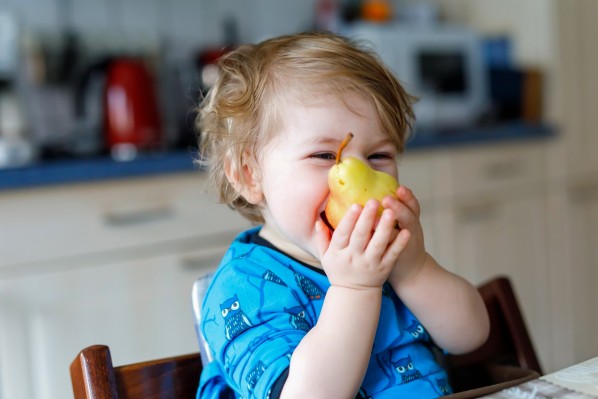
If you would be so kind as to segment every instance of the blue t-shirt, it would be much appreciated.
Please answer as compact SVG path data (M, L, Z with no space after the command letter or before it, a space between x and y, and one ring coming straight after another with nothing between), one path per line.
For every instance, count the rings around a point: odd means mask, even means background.
M316 324L330 283L322 271L303 264L267 245L256 244L255 239L260 228L254 228L239 235L227 251L204 298L200 328L213 353L216 364L210 366L210 373L216 372L218 379L233 389L239 398L269 398L273 387L280 387L284 381L293 351L307 332ZM429 335L415 317L402 303L388 283L383 289L381 312L370 360L359 397L378 399L393 398L434 398L451 393L446 372L437 362ZM207 377L202 374L202 385L206 384Z

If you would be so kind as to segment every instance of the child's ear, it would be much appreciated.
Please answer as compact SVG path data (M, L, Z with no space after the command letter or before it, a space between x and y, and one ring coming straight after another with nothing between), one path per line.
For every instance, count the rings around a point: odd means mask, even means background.
M251 204L258 205L263 199L263 193L260 174L257 164L254 158L245 153L240 168L235 165L234 161L229 160L225 162L225 172L228 179L238 193L242 195L245 200Z

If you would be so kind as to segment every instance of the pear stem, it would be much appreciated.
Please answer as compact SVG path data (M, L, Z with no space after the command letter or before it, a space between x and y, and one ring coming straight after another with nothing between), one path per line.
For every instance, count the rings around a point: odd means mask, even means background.
M339 147L336 157L336 164L339 164L341 159L341 155L343 150L351 140L353 137L354 136L353 133L349 132L340 144Z

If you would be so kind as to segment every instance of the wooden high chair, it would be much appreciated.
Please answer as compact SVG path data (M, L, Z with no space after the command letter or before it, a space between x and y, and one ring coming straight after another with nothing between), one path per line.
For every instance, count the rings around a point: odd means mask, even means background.
M512 286L510 280L504 276L498 276L479 286L478 289L485 303L490 319L490 332L486 343L473 352L463 355L449 355L446 360L452 387L456 393L445 398L457 399L474 398L489 394L537 378L541 375L542 370L526 326Z
M455 399L474 398L500 390L539 377L541 368L510 282L507 277L498 277L480 286L479 289L489 312L491 324L490 336L486 344L474 352L460 356L448 356L447 361L453 387L458 393L445 397ZM75 399L113 399L194 398L197 390L202 367L202 361L199 353L113 367L109 347L102 345L96 345L83 349L69 366ZM201 303L201 298L193 298L194 303ZM193 290L198 295L205 290ZM206 285L206 279L201 279L202 286ZM204 346L200 346L201 351L209 350Z
M479 286L478 289L484 301L489 314L491 324L489 337L484 345L473 352L462 356L453 356L449 358L453 367L464 367L476 365L482 363L490 363L512 365L542 373L541 367L538 359L510 281L507 277L499 276Z
M82 350L70 365L71 380L75 399L136 399L195 398L202 369L201 359L199 353L179 356L121 366L113 367L109 347L104 345L93 345Z

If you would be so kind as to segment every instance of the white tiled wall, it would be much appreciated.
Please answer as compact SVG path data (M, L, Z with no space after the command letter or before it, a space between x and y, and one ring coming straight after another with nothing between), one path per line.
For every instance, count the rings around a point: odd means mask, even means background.
M40 33L58 33L65 23L70 23L77 32L106 40L124 40L129 37L135 40L151 40L161 36L183 43L192 43L197 46L220 44L223 39L222 21L227 17L232 17L237 21L239 33L243 41L253 41L267 36L303 30L311 27L315 0L108 0L0 0L0 10L7 10L16 15L25 30Z

